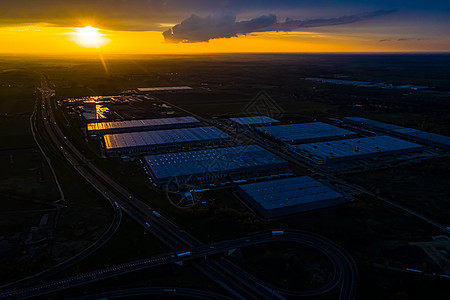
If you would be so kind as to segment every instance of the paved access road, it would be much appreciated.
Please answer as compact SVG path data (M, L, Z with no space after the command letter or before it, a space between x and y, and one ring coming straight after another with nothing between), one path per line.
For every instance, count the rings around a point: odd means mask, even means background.
M251 276L245 271L229 262L226 258L222 259L209 256L218 253L249 245L264 243L270 241L283 240L303 243L314 247L328 256L334 267L333 279L327 290L320 289L308 292L300 292L298 296L321 294L341 283L340 299L352 299L356 278L356 268L350 257L334 244L321 238L302 233L288 232L282 235L273 236L270 232L244 238L220 243L213 245L205 245L162 215L156 216L151 208L143 201L137 198L106 174L88 161L81 152L72 145L65 137L55 121L49 97L44 97L48 121L45 126L54 144L61 149L67 159L82 176L109 199L114 201L115 205L148 230L174 251L173 253L98 270L28 288L8 291L0 294L0 298L25 298L54 292L107 278L140 270L154 266L186 260L192 260L193 265L229 292L234 297L240 299L284 299L282 291L270 286ZM176 253L190 252L188 256L178 257Z
M175 252L113 266L73 276L23 289L8 291L0 294L0 299L19 298L24 298L51 293L121 275L166 264L193 261L203 261L207 257L243 247L271 242L294 242L311 247L324 254L331 262L333 273L330 281L324 286L318 289L309 291L296 291L280 289L257 279L244 270L225 259L217 259L219 262L218 267L240 279L248 278L273 294L277 295L302 296L310 296L319 295L331 290L340 284L341 291L340 299L351 299L353 295L357 274L355 266L350 257L339 247L325 239L314 235L296 231L285 231L281 234L274 235L272 231L267 231L241 238L196 247L180 252ZM110 293L114 295L114 290Z

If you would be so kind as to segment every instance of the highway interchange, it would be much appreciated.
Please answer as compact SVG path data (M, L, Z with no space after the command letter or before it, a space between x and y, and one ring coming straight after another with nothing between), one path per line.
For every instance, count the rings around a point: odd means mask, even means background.
M311 296L323 294L339 286L340 290L339 299L353 299L357 277L356 267L351 257L337 245L321 237L306 233L284 230L282 234L274 234L270 231L255 234L242 238L206 245L160 214L156 215L151 207L128 191L102 171L87 160L82 153L67 140L56 122L50 99L55 92L48 87L47 79L42 75L41 93L42 97L41 114L46 132L55 146L59 149L70 164L97 190L110 202L115 212L113 221L108 232L97 246L71 260L71 265L89 255L107 241L119 227L123 212L167 245L172 252L158 256L96 270L70 277L34 285L35 281L25 281L16 286L0 293L0 299L16 299L48 294L89 283L165 264L187 261L231 294L227 296L213 295L207 292L187 289L165 288L133 289L126 291L111 291L105 294L109 297L131 296L137 293L152 294L159 293L178 293L177 291L196 294L195 297L207 299L226 299L230 297L236 299L283 299L287 296ZM229 251L242 247L276 241L288 241L310 246L324 254L329 260L333 268L332 278L326 285L318 289L309 291L299 291L283 290L261 281L234 264L224 256L218 258L216 254L225 254ZM178 257L179 253L188 253L189 255ZM51 274L61 270L56 268Z

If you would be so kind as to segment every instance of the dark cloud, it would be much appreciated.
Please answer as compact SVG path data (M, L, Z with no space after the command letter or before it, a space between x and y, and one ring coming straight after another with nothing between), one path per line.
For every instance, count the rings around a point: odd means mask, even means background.
M331 26L354 23L394 13L396 10L381 10L375 12L324 19L300 20L294 20L288 19L284 22L278 22L276 16L272 14L268 15L264 15L247 21L236 21L236 16L201 17L193 15L163 33L167 42L203 42L218 38L228 38L255 32L280 31L290 31L305 28Z
M168 30L163 33L166 41L172 41L176 42L180 41L189 42L201 42L216 38L228 38L236 36L238 34L244 34L262 31L266 28L270 28L277 24L277 19L275 15L269 15L263 16L247 21L236 22L236 18L234 16L208 17L203 18L193 14L192 16L183 21L179 24Z

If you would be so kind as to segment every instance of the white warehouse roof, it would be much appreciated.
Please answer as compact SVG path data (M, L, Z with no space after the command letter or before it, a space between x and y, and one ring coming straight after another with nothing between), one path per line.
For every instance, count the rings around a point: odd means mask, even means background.
M325 162L333 160L342 160L355 158L363 156L377 156L412 151L422 149L423 146L396 138L388 136L377 136L371 137L359 138L335 141L314 143L298 145L293 146L300 154L308 158L325 163Z
M298 143L329 139L335 139L343 137L353 137L358 135L351 131L345 129L321 122L314 122L312 123L305 123L286 125L279 125L263 127L257 127L258 130L273 137L274 138L286 143Z
M288 163L274 154L256 145L244 146L211 149L195 151L173 153L145 156L145 159L149 166L155 178L160 179L193 175L224 173L231 171L244 170L252 168L262 168L276 164L283 164Z
M273 217L305 211L332 206L339 204L344 202L344 197L339 193L327 186L319 182L308 176L304 176L261 182L241 185L240 188L241 193L248 202L265 217Z
M113 122L109 122L91 123L87 124L87 128L88 132L91 131L99 131L119 129L133 128L159 126L185 124L199 123L199 120L191 116L184 117L166 118L150 119L138 120L133 120Z
M224 139L229 138L229 136L215 127L196 127L192 128L187 128L138 132L124 133L108 135L104 136L105 145L107 150L125 148L148 146L158 146L181 143Z
M243 125L255 125L262 124L275 123L279 123L279 121L275 119L265 116L254 116L250 117L246 117L234 118L230 118L230 120L238 124Z

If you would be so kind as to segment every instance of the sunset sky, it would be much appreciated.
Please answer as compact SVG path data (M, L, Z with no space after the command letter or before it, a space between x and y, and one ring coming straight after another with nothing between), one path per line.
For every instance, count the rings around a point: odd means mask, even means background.
M450 4L448 0L410 1L388 0L294 0L159 0L17 0L0 2L0 53L23 53L78 54L100 52L104 53L157 54L252 52L450 52Z

